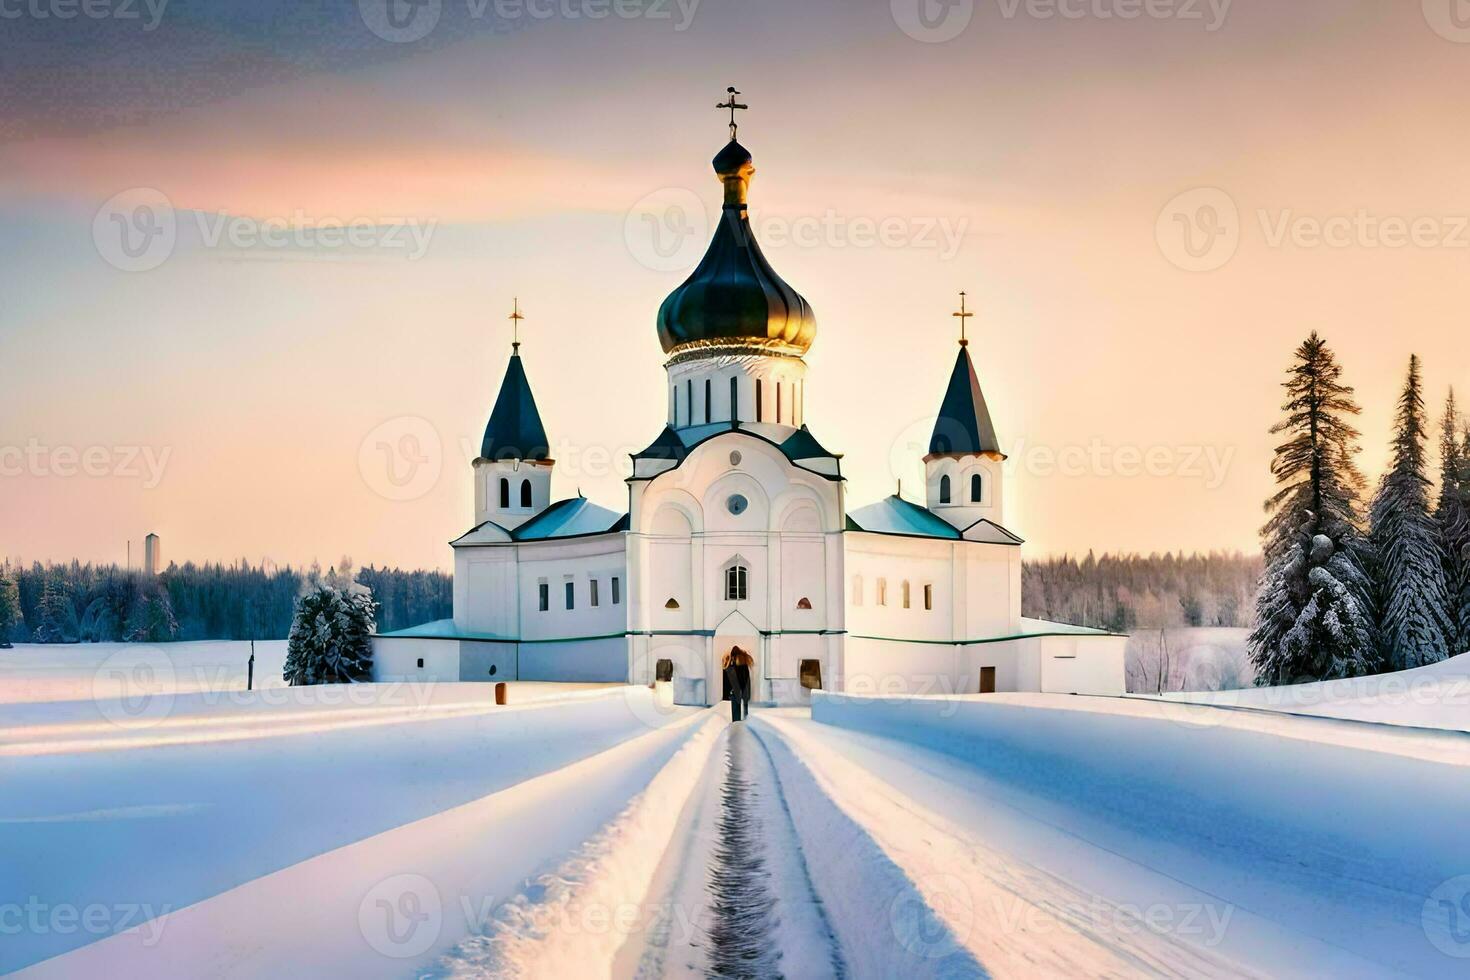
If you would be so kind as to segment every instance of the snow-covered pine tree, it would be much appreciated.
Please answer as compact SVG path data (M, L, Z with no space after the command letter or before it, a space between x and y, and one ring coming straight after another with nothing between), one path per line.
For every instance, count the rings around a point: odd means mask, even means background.
M354 583L341 590L322 583L310 590L298 601L289 636L283 677L291 686L370 681L372 656L371 637L376 628L377 604L367 588Z
M1426 472L1426 423L1418 355L1411 356L1408 376L1398 403L1391 468L1383 478L1371 506L1371 538L1375 555L1375 588L1380 614L1379 630L1385 667L1395 671L1442 661L1450 654L1447 633L1450 626L1439 530L1429 511L1430 481Z
M34 631L34 640L39 643L60 643L75 642L78 637L76 617L64 578L59 570L54 569L46 573L36 611L38 623Z
M1248 638L1248 651L1257 669L1257 683L1264 686L1372 673L1378 658L1369 598L1371 585L1365 567L1369 551L1359 527L1359 502L1364 482L1354 461L1359 433L1346 419L1360 412L1352 388L1341 383L1341 369L1324 340L1314 331L1295 353L1296 361L1287 373L1284 418L1270 431L1289 436L1276 450L1271 469L1279 489L1264 505L1270 517L1262 530L1265 569L1256 602L1257 624Z
M23 622L17 582L10 572L8 565L0 567L0 648L7 649L11 647L10 637L12 633Z
M1447 613L1448 620L1447 639L1452 655L1470 650L1470 447L1464 421L1458 412L1454 390L1449 390L1441 425L1440 453L1441 457L1440 491L1435 511L1435 522L1439 531L1448 602Z

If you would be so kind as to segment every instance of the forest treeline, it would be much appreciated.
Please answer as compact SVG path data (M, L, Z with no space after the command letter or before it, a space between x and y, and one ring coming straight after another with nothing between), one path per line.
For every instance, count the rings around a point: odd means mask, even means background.
M377 629L386 632L452 615L452 577L442 572L368 566L356 569L347 558L325 571L317 563L305 568L252 565L248 562L171 565L154 578L113 565L71 564L5 566L0 572L0 639L17 642L164 641L212 639L283 639L288 636L298 598L317 584L355 581L369 588L378 605Z
M1263 568L1260 556L1231 553L1140 555L1132 554L1095 556L1091 551L1083 559L1067 556L1024 562L1022 573L1023 616L1123 632L1170 627L1203 626L1250 627L1252 607Z

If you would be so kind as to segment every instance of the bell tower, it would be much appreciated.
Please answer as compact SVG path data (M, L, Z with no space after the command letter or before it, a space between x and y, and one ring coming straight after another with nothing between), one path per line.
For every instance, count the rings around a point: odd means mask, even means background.
M509 317L513 325L512 353L493 409L483 437L479 457L472 463L475 476L476 525L490 521L508 530L513 530L543 511L550 503L551 479L554 462L550 455L549 442L520 355L519 326L524 317L520 312L517 300Z
M926 504L931 511L962 531L985 519L1004 525L1003 464L1007 457L1002 452L968 347L967 322L975 314L967 308L965 292L960 293L960 309L952 315L960 320L959 351L924 460L926 473Z

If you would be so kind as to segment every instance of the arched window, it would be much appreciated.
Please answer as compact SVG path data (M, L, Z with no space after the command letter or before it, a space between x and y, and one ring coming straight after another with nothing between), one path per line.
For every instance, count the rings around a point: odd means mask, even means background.
M810 599L806 597L802 597L797 601L796 608L799 610L812 610L812 604Z
M738 378L732 377L730 380L730 416L732 421L739 421Z
M951 503L952 493L950 476L946 475L941 477L939 485L939 504L947 504Z
M743 601L748 599L748 568L741 564L732 564L725 569L726 601Z
M983 482L981 474L976 473L971 476L970 483L970 500L974 503L978 503L982 501Z
M864 597L864 584L862 576L854 576L852 586L852 601L854 606L862 606Z
M520 488L520 506L523 508L531 508L533 505L533 496L532 485L528 479L522 481Z
M704 420L707 424L712 421L712 380L707 378L705 383L704 400Z
M901 586L901 595L902 607L906 609L911 608L911 593L909 581L905 580Z
M502 509L508 509L510 505L510 484L508 478L501 478L499 482L499 507Z
M878 578L876 585L876 604L879 606L886 606L887 596L887 584L885 578Z
M759 422L763 421L763 383L761 379L757 378L754 383L755 413L755 421Z
M676 599L672 597L670 597L665 604L665 608L669 610L676 610L680 608L680 605Z

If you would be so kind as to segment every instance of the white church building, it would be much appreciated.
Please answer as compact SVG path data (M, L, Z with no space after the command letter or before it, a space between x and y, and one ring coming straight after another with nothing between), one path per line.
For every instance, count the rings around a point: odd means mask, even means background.
M667 419L647 448L633 456L626 511L609 510L582 497L553 501L550 446L516 342L474 466L475 525L454 542L454 618L374 638L375 679L595 681L647 684L671 674L680 703L711 704L724 698L720 660L735 645L754 655L758 703L804 704L812 688L893 695L1033 691L1119 695L1124 692L1123 637L1021 617L1021 538L1007 528L1003 455L966 341L962 339L924 461L924 505L897 496L850 508L839 455L824 447L806 425L806 354L816 338L816 319L810 305L771 268L753 236L745 202L754 164L733 136L712 162L725 191L721 218L704 259L658 310L657 330L667 361Z

